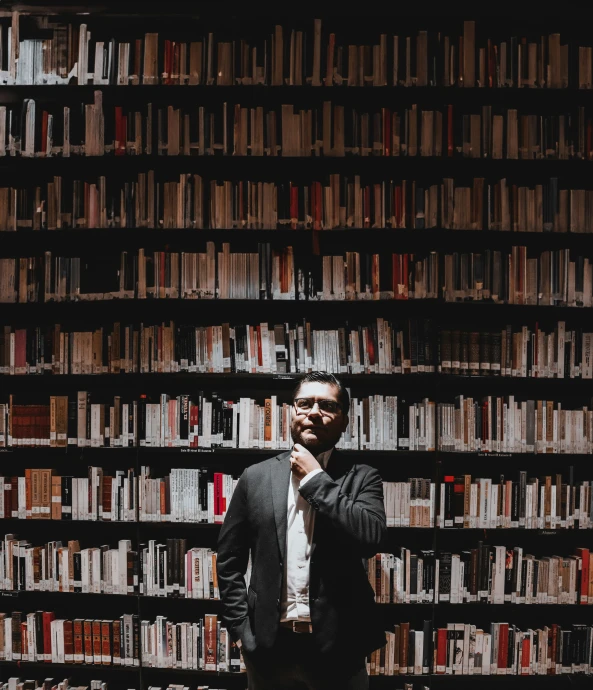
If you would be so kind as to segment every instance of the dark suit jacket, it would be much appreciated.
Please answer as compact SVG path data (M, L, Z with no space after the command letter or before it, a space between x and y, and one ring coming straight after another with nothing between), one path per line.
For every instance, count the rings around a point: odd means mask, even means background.
M379 552L386 530L382 481L376 469L364 464L356 464L334 448L325 471L313 476L299 491L316 511L310 566L310 612L317 649L323 654L352 654L359 658L385 644L385 634L374 600L373 590L368 580L363 561ZM291 450L249 467L241 475L230 503L218 542L217 568L224 622L234 640L240 639L247 653L270 649L275 641L279 623L284 559L286 555L287 503ZM247 592L244 578L250 548L252 557L251 581Z

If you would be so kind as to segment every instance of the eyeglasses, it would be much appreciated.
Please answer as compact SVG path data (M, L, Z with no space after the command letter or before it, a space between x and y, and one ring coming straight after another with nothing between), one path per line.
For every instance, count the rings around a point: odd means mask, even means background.
M313 398L296 398L294 401L295 408L298 414L309 414L317 403L319 411L324 415L333 416L341 411L341 405L336 401L324 399L322 400L316 400Z

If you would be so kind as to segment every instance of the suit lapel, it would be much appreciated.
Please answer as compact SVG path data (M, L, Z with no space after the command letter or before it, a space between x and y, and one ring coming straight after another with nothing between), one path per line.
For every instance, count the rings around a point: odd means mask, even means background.
M334 449L330 456L326 469L327 474L335 481L342 485L346 476L353 467L355 462L342 454L341 454L339 450Z
M270 470L272 489L272 498L276 529L281 560L284 561L286 553L287 509L288 489L290 478L290 459L291 449L287 452L277 456L277 462L271 464Z
M277 462L273 463L270 469L273 507L278 544L282 563L286 557L287 505L288 489L290 478L290 459L291 450L277 456ZM331 455L325 470L330 477L342 487L350 471L354 466L354 462L341 454L335 448ZM319 534L318 523L316 519L311 550L311 555L313 554Z

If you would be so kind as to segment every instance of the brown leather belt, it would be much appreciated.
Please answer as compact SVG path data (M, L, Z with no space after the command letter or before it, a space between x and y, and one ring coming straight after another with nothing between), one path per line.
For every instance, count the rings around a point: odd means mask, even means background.
M312 633L312 623L305 621L284 621L279 623L281 626L296 633Z

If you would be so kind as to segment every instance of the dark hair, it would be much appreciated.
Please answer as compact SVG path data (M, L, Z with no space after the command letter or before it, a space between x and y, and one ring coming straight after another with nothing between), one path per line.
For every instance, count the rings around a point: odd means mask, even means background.
M348 392L341 382L333 374L322 371L314 371L304 375L298 382L293 391L292 397L293 401L296 397L302 385L311 382L317 382L327 384L334 386L338 389L338 402L340 403L342 414L347 415L350 407L350 397Z

